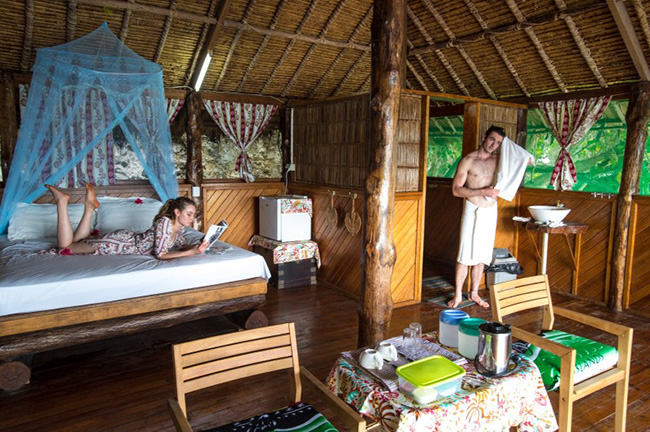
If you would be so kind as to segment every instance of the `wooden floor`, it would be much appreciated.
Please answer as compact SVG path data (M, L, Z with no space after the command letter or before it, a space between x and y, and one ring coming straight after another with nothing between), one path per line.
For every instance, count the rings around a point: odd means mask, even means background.
M15 393L0 393L0 431L172 431L173 427L166 409L166 399L173 396L170 342L193 339L220 332L234 330L225 319L213 318L159 331L36 355L33 360L34 370L32 383ZM270 290L264 311L272 324L291 321L296 323L301 362L321 379L325 378L339 352L355 348L357 339L357 305L355 301L333 290L320 286ZM188 406L193 426L198 429L227 422L282 406L283 401L279 396L287 389L283 375L266 380L225 385L218 391L208 391L189 398ZM635 327L632 376L629 396L628 431L650 430L650 322L649 318L627 314L614 314L601 307L572 299L557 297L556 303ZM574 430L613 431L614 390L612 386L580 401L576 404L573 424ZM389 336L398 335L409 322L420 321L426 331L437 329L440 307L425 301L420 305L395 310ZM487 314L475 306L465 309L470 315L487 318ZM552 393L552 399L557 409L557 393Z

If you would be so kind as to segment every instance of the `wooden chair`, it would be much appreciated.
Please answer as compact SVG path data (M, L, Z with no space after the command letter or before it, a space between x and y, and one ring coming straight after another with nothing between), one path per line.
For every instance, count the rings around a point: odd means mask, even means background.
M503 322L504 316L537 307L543 307L542 331L553 330L555 315L570 319L575 322L587 325L617 336L618 363L613 368L581 382L574 382L574 376L576 360L576 350L516 327L512 327L513 337L523 340L561 357L559 397L559 421L560 431L571 431L573 402L616 382L615 431L625 431L630 362L633 332L631 328L560 307L553 307L547 275L540 275L496 284L490 291L493 320Z
M365 420L353 409L331 392L304 367L300 367L299 363L294 323L287 323L278 325L243 331L173 345L173 357L175 373L175 385L176 399L168 399L169 408L177 431L187 432L193 431L187 418L186 394L238 379L288 369L290 373L290 400L294 403L301 401L302 387L302 377L312 387L322 400L351 431L363 432L366 428Z

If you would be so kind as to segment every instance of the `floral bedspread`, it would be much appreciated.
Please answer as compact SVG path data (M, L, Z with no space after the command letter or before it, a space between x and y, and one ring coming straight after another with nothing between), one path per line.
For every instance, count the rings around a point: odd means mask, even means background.
M287 242L282 242L255 234L249 241L248 246L259 246L266 249L273 250L273 260L274 264L292 262L307 259L315 258L318 268L320 268L321 263L318 245L315 241L306 240Z
M523 357L516 370L507 376L499 378L487 378L477 373L472 361L462 366L466 369L461 390L455 394L428 405L421 405L398 392L392 392L380 385L357 364L344 357L339 357L327 379L327 384L331 391L342 396L345 401L355 407L359 412L379 421L386 430L397 431L507 431L514 426L518 426L520 431L551 431L559 429L552 407L538 370L534 363Z
M282 214L289 213L307 213L311 216L313 216L313 211L312 200L308 198L281 198L280 201L280 209Z

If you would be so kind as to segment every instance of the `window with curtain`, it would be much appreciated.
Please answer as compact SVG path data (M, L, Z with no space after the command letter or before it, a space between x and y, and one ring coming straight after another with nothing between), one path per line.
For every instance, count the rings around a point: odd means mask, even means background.
M624 118L627 107L627 100L611 101L602 117L595 124L583 139L574 145L571 152L578 175L577 182L573 188L574 191L609 193L615 194L619 192L627 132ZM548 128L542 124L538 110L529 110L527 127L528 133L526 148L536 157L536 166L528 168L524 184L525 188L552 189L548 184L560 147ZM640 195L650 195L650 138L646 144L640 189Z

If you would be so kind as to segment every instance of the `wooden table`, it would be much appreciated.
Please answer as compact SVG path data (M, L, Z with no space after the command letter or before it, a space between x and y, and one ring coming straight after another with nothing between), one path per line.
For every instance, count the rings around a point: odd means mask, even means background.
M378 422L385 430L402 432L413 431L503 431L517 426L519 431L555 431L558 427L553 410L538 369L532 361L524 358L516 371L507 376L496 378L487 378L476 372L472 361L461 366L467 371L462 381L461 391L427 405L421 405L397 391L391 391L348 356L341 355L331 370L326 383L330 389L362 414ZM424 336L431 342L437 342L437 333Z
M540 274L546 274L548 255L548 238L549 234L563 234L573 263L574 279L577 278L577 274L579 269L579 260L581 245L581 234L587 231L588 225L580 223L570 222L566 222L560 226L553 227L543 224L539 224L534 221L527 221L513 220L516 227L524 228L530 237L541 267ZM541 253L532 232L542 233L542 242ZM575 241L572 249L568 236L575 235ZM578 284L574 283L574 286Z

